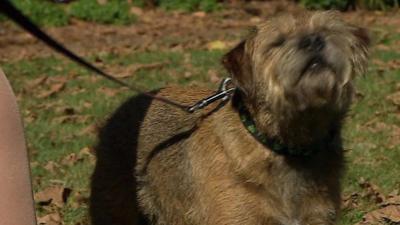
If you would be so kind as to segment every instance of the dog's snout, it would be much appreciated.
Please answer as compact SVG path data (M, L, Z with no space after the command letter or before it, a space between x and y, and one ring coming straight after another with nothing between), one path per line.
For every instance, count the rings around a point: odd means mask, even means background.
M300 42L299 43L299 49L310 51L321 51L325 46L325 40L320 35L316 34L310 34L301 38Z

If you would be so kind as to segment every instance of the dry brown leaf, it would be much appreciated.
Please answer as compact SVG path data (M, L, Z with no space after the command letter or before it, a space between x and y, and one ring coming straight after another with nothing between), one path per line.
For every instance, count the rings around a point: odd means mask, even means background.
M139 17L143 15L143 13L144 13L142 8L133 6L133 7L130 8L130 13L135 15Z
M99 131L99 127L98 124L92 124L82 129L79 133L81 135L95 134Z
M388 197L386 201L385 201L383 205L400 205L400 195L395 195L397 196L392 196Z
M78 158L85 159L83 158L88 158L90 163L94 164L93 163L95 162L96 158L94 153L94 149L93 148L85 147L83 148L82 148L78 154Z
M45 83L48 78L48 76L42 76L40 77L35 79L28 82L25 86L26 90L30 90L35 88L36 87Z
M202 18L204 18L206 15L206 13L202 11L198 11L200 12L195 12L191 14L195 17Z
M391 47L386 44L378 44L374 47L376 47L376 49L384 51L390 51L391 49Z
M44 170L45 168L48 172L53 173L54 173L57 168L59 168L59 165L53 161L49 161L49 163L48 161L44 167Z
M363 217L363 221L358 224L360 225L368 225L389 224L387 223L392 224L392 223L396 224L400 223L400 205L388 205L388 206L381 208L368 213Z
M363 195L362 197L370 198L376 202L377 203L383 203L386 199L384 195L381 192L378 186L365 180L364 178L361 178L359 182L360 187L364 189L363 191Z
M358 207L358 201L359 197L360 197L358 193L353 193L349 195L344 197L342 201L343 201L342 208L345 209L353 209Z
M135 64L125 68L125 71L121 73L115 73L121 75L117 75L114 77L121 78L125 78L133 76L137 71L143 70L158 69L163 67L169 63L166 62L155 62L157 63L143 64Z
M84 159L80 157L75 153L71 153L69 154L62 159L61 164L64 165L70 166L74 165L78 162L84 161L82 160Z
M61 217L59 213L58 212L54 212L49 214L48 214L42 217L38 217L37 220L38 225L61 225L62 223Z
M398 146L400 146L400 127L395 125L392 125L392 130L391 130L389 142L387 144L388 148L392 149Z
M55 83L65 83L69 81L70 77L63 75L59 75L61 76L52 76L47 79L46 83L50 84Z
M390 205L382 209L381 208L381 212L383 217L384 218L392 222L393 223L400 223L400 205Z
M217 83L221 80L218 75L218 72L215 70L210 69L209 71L208 69L207 75L208 75L211 82L213 83Z
M378 68L386 71L389 70L396 70L400 68L400 60L396 59L391 60L387 61L384 61L380 59L376 58L372 60L372 63L378 67Z
M400 196L399 191L400 190L396 189L394 190L389 194L388 195L385 202L382 203L381 206L394 205L400 205Z
M86 108L92 108L93 104L93 103L86 101L83 103L83 107Z
M392 59L394 60L389 60L387 63L387 68L385 69L389 69L396 70L400 68L400 60L396 59Z
M81 149L79 153L79 156L82 157L88 156L92 156L94 155L94 151L93 149L88 147L85 147Z
M398 106L400 106L400 91L399 91L397 92L396 92L386 97L386 99L390 101L394 104Z
M376 118L366 123L365 126L367 126L368 130L372 132L373 133L381 133L383 131L389 131L391 128L391 126L383 122L378 121L378 118Z
M100 5L104 5L108 3L108 0L97 0L97 3Z
M37 119L38 117L38 115L34 112L28 109L26 110L24 110L24 114L23 118L25 123L27 124L31 123Z
M213 41L207 44L207 49L210 50L223 50L227 48L227 44L225 42L218 40L217 41Z
M193 76L193 73L189 71L185 71L184 74L184 78L189 78Z
M40 205L49 205L51 204L56 206L60 208L65 204L72 191L71 189L63 187L63 186L58 185L56 186L51 186L46 188L42 191L35 193L34 198L36 203Z
M109 97L113 97L117 94L119 93L119 89L115 89L104 87L102 87L98 90L107 96Z
M54 95L58 93L64 89L66 85L66 83L57 83L52 85L51 85L49 90L47 90L43 92L38 95L38 98L46 98Z

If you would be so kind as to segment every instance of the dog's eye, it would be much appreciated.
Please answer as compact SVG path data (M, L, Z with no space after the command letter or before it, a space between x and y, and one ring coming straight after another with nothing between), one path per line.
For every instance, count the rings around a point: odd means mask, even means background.
M279 37L269 45L272 47L278 47L284 44L286 40L284 37L285 36L279 36Z

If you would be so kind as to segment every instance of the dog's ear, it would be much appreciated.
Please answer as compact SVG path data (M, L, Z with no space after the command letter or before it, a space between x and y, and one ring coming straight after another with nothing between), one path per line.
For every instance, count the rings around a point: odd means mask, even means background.
M233 81L237 87L241 89L247 95L251 89L252 72L250 63L250 59L246 51L246 41L243 41L234 48L222 57L222 63L229 73L232 75Z
M358 38L358 39L361 43L362 44L367 47L371 44L371 41L369 33L367 29L360 27L354 27L353 31L352 32L355 37Z
M352 58L354 67L356 74L365 74L366 70L367 70L368 60L369 50L368 50L371 43L371 41L368 30L364 28L353 26L351 31L354 36L357 40L358 42L358 46L355 46L352 50L354 54L354 57Z

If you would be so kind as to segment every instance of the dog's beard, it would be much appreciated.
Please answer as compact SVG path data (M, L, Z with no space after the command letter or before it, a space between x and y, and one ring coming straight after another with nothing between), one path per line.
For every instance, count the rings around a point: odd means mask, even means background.
M284 100L294 106L295 110L302 111L310 109L331 109L337 111L344 111L349 104L348 92L352 90L351 83L351 62L347 55L337 47L328 42L326 48L322 51L305 52L301 50L293 51L293 47L288 47L287 51L281 51L282 54L277 62L275 62L275 74L279 83L283 87Z

